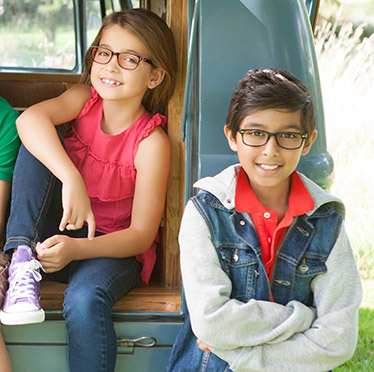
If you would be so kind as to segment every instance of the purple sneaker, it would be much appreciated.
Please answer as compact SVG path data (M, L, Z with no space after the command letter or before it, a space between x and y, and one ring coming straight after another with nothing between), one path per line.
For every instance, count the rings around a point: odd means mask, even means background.
M36 260L30 248L23 245L18 247L17 251L13 253L12 259L9 268L9 288L6 293L3 308L1 312L1 323L8 325L14 325L38 323L43 322L45 317L44 311L40 306L39 302L41 273L39 269L42 268L40 262Z

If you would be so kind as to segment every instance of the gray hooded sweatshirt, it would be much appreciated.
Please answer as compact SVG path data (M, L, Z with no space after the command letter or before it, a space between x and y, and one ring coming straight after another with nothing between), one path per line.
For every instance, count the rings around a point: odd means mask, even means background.
M230 298L231 282L221 267L207 224L192 202L188 202L182 220L179 238L182 275L187 304L190 313L192 329L195 335L212 348L214 353L229 364L231 369L236 372L320 372L327 371L343 363L354 354L358 333L358 310L362 295L360 280L350 245L343 225L332 250L326 262L327 272L316 276L310 285L314 294L315 307L309 307L297 301L290 301L286 306L276 303L251 299L245 303ZM241 165L229 167L214 177L206 177L195 183L194 187L214 194L227 209L235 209L235 196L237 175ZM314 201L315 208L307 214L313 214L321 205L328 203L344 216L344 206L339 199L327 193L309 179L299 174ZM243 215L252 223L249 214Z

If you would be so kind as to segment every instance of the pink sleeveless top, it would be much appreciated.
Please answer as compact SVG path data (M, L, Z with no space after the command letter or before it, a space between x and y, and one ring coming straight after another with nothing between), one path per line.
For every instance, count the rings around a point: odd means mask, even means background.
M165 127L167 118L159 114L153 115L147 111L129 127L118 135L109 135L102 132L101 125L103 101L94 88L91 88L93 97L87 102L79 115L65 136L66 151L82 176L91 201L91 205L95 218L97 231L108 233L128 228L131 222L131 216L136 177L136 172L134 161L140 142L149 135L154 128L159 125ZM148 283L156 259L155 242L146 252L136 257L143 265L141 276L142 282Z

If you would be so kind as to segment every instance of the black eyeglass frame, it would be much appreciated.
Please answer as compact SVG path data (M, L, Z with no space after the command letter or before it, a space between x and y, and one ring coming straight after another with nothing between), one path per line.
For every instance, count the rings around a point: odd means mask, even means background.
M130 52L114 52L110 49L106 47L100 46L91 46L90 48L92 61L103 65L107 64L112 60L113 56L113 55L117 57L117 62L120 67L126 70L134 70L138 67L140 62L143 61L150 64L150 65L154 66L153 62L149 59ZM121 65L120 63L119 56L122 54L127 54L138 58L139 60L135 67L130 69L131 68L126 68ZM100 49L98 48L104 49L109 52L110 52L110 57L107 62L103 63L104 62L99 62L95 60L95 54L96 56L95 50Z
M239 129L238 131L241 135L243 144L247 146L254 147L261 147L266 145L270 139L271 137L275 137L276 142L278 146L284 149L291 150L296 150L300 148L301 148L308 136L308 134L306 133L294 132L287 131L279 132L270 132L262 130L252 129L254 128L249 128L247 129ZM300 135L301 137L301 142L299 146L290 148L289 147L285 147L280 144L278 140L278 135L282 135L280 134ZM267 135L267 137L264 143L260 145L253 145L247 144L244 140L244 134L249 131L258 132L263 133Z

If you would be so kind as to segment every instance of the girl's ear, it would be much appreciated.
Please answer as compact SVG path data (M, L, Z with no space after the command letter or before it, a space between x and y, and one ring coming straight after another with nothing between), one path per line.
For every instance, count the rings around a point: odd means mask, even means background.
M227 123L224 127L224 132L228 142L229 146L232 151L237 152L237 144L236 140L233 136L232 132L229 128Z
M149 89L153 89L159 85L163 80L165 75L165 70L159 67L158 67L154 69L153 68L150 79L148 83L148 87Z
M308 154L312 145L314 142L317 136L317 132L318 131L314 130L311 135L307 139L307 141L303 148L302 153L301 155L303 156Z

